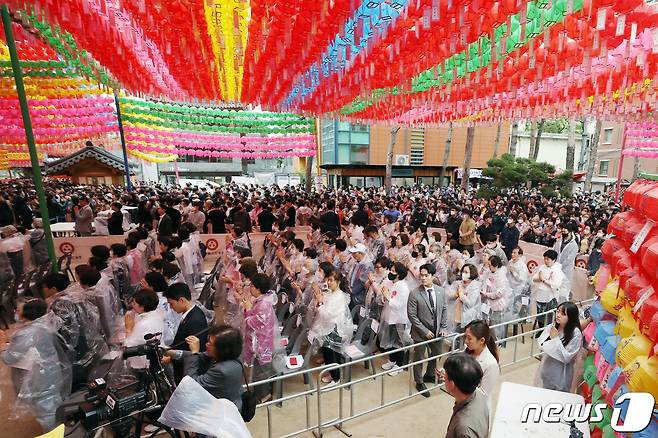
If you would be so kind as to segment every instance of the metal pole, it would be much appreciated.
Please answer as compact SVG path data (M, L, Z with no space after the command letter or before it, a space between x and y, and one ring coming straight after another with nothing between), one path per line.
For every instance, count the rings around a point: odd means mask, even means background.
M616 189L615 194L615 202L619 202L620 189L623 169L624 160L625 156L624 155L624 151L626 146L627 132L627 127L625 122L622 133L623 137L621 151L621 155L619 163L619 168L618 172Z
M51 230L40 166L36 148L27 99L24 86L22 72L19 62L15 42L11 25L11 19L7 5L2 5L1 13L4 30L10 55L17 93L21 109L22 117L32 168L35 187L38 196L39 208L42 219L48 251L49 258L52 264L54 268L57 262Z
M121 113L118 94L115 89L114 96L116 108L118 124L122 149L124 164L124 168L126 180L126 187L129 193L133 191L132 186L130 178L130 172L127 154L126 144L125 139Z
M176 185L179 185L180 187L179 170L177 160L177 158L174 162L175 171Z

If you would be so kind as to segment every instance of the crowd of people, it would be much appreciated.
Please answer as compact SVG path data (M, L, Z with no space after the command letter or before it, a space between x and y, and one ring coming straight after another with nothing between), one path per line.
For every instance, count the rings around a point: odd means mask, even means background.
M380 188L348 188L307 192L300 188L227 185L217 189L140 186L130 193L119 187L76 187L64 181L47 181L47 200L50 219L75 221L78 234L86 237L92 230L83 225L107 208L117 215L110 234L125 234L125 243L93 246L91 259L75 268L75 283L64 273L50 273L43 278L38 296L20 297L16 313L22 322L0 357L15 373L20 402L25 403L46 430L54 426L54 409L69 393L83 386L92 371L115 350L144 343L144 334L162 333L161 343L171 347L164 360L176 382L188 374L215 396L233 401L240 410L243 373L251 382L263 381L284 371L288 354L318 351L314 364L342 363L356 332L373 339L379 351L393 351L380 367L393 376L402 372L405 363L440 354L443 340L455 339L456 348L465 346L466 354L453 357L439 370L435 361L411 367L417 391L429 398L428 383L444 382L464 411L463 419L451 421L448 436L458 436L463 427L489 428L489 419L469 426L469 409L490 409L499 372L497 339L503 339L509 330L535 309L539 314L556 309L556 324L542 315L535 322L546 330L540 340L545 353L538 380L544 388L570 390L573 361L583 340L577 327L578 311L570 301L576 256L588 255L588 276L593 276L601 262L600 252L609 220L620 208L603 194L580 193L570 198L548 199L533 191L513 192L487 201L452 187L398 187L390 195ZM29 180L0 182L0 252L12 261L10 278L20 276L24 269L15 253L35 240L36 196ZM221 267L211 287L211 298L201 295L205 275L203 233L230 234L217 266ZM519 241L545 244L544 263L530 273ZM131 230L118 226L122 206L137 207ZM266 233L262 257L255 259L250 233ZM37 349L29 367L17 367L18 357L30 349ZM273 398L270 385L255 385L259 401ZM126 365L133 370L146 367L145 357L134 357ZM322 381L333 386L343 377L334 369ZM436 339L413 349L412 358L397 349Z

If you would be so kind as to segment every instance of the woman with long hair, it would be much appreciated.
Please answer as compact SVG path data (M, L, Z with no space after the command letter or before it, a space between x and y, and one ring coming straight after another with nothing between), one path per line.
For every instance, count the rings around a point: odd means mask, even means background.
M557 307L555 323L546 327L538 340L540 347L544 354L537 375L537 385L547 389L569 392L571 387L576 357L582 345L582 337L578 308L573 302L564 302Z
M496 338L489 327L487 323L481 320L473 320L466 325L464 335L464 339L466 346L466 352L475 358L480 365L483 371L483 375L480 386L487 395L490 409L492 402L492 396L500 374L499 357Z

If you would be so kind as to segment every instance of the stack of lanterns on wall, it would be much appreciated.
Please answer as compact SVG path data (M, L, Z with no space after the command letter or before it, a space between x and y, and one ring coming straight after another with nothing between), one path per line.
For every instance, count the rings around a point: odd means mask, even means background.
M593 322L588 325L584 333L589 353L584 366L584 393L589 403L608 403L604 420L591 425L593 437L606 437L625 436L614 431L610 425L612 407L619 396L627 392L649 392L658 401L658 302L658 226L653 225L658 221L658 182L638 180L626 190L623 200L625 210L614 217L608 228L609 235L615 235L604 242L602 253L605 263L598 272L595 279L596 290L600 297L591 308ZM645 438L658 436L658 410L654 410L654 417L648 428L630 436ZM628 407L627 402L622 408L622 421Z

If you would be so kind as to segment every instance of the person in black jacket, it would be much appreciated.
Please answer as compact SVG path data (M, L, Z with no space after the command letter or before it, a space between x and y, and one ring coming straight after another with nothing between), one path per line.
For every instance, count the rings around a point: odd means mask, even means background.
M123 227L123 214L121 211L121 204L118 202L113 202L111 205L112 213L107 222L108 229L109 235L123 235L124 232Z
M174 378L176 383L179 383L183 376L183 363L181 360L183 356L183 351L190 351L189 346L185 339L191 336L195 336L199 339L200 347L200 351L205 351L208 325L204 312L192 302L191 293L186 283L174 283L168 287L164 294L170 307L176 312L182 315L182 317L172 343L172 347L179 351L174 357ZM168 362L165 358L164 363Z
M157 232L159 236L170 236L174 233L175 229L174 224L171 217L167 214L165 209L162 204L157 204L157 212L159 216L159 219L157 227Z
M5 198L4 194L0 194L0 228L5 226L14 224L14 217L12 209L8 202Z
M360 201L357 209L352 216L351 222L355 225L360 226L364 228L369 225L369 217L367 212L365 209L365 202Z
M321 226L321 231L324 235L329 232L332 232L334 236L339 237L341 233L341 229L339 216L335 211L336 203L335 205L335 200L331 199L327 201L327 211L320 216Z
M191 351L183 353L184 374L191 377L216 398L222 398L233 402L240 412L242 405L242 388L243 370L239 357L242 352L243 339L239 329L226 325L220 325L209 328L205 354L200 352L201 347L200 340L195 336L190 336L185 339Z
M453 240L459 240L459 229L461 225L461 219L457 215L457 208L453 206L450 209L450 214L446 222L446 228L445 226L448 241Z

